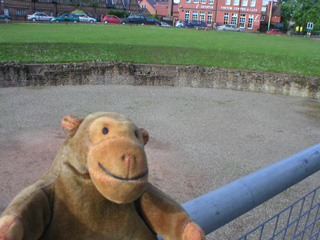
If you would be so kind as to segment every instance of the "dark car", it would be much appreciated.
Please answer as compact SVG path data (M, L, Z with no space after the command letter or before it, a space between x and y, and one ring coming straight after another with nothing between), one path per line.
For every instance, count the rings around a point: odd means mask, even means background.
M7 21L12 20L11 16L7 15L4 15L0 14L0 21Z
M79 22L79 18L76 14L66 13L56 18L54 18L50 21L55 22Z
M139 24L144 25L149 23L146 16L142 14L134 14L130 15L128 18L124 19L121 19L121 23L124 24Z
M191 27L189 28L198 27L207 27L206 23L203 21L193 20L189 22L187 22L186 27Z
M148 24L151 25L161 26L161 22L151 17L147 17Z

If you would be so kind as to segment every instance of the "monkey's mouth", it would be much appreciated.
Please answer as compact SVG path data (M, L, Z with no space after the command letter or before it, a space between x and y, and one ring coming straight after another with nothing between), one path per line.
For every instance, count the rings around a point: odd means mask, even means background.
M103 166L99 161L98 163L99 167L106 173L110 176L116 179L126 181L134 181L142 178L146 176L147 174L148 176L148 169L142 174L132 178L123 178L115 175L111 173L103 167Z

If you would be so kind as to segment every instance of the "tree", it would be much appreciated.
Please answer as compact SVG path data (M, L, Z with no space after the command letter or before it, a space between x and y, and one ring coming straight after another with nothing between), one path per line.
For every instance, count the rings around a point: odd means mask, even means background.
M320 0L280 0L281 10L281 15L282 21L286 27L291 19L296 23L297 26L303 26L305 30L308 22L313 22L314 24L314 29L315 31L320 30Z

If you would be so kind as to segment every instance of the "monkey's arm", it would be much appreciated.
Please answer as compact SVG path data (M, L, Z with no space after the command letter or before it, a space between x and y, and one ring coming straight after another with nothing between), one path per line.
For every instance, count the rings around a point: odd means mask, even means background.
M140 199L140 209L145 220L151 229L158 234L159 234L166 240L201 240L205 239L204 233L200 227L194 222L192 220L182 207L177 203L151 184L149 184L145 192Z
M2 215L0 219L0 240L4 240L8 239L13 240L29 240L39 239L50 220L51 216L51 210L49 200L47 195L41 188L37 188L36 185L32 185L24 189L20 194L19 193L9 205Z

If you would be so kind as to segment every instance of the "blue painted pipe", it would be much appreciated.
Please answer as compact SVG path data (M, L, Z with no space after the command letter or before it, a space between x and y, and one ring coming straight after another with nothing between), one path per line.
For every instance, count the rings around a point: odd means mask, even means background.
M183 206L189 214L202 228L207 235L217 229L256 207L316 172L320 170L320 143L314 146L269 166L235 181L183 204Z

